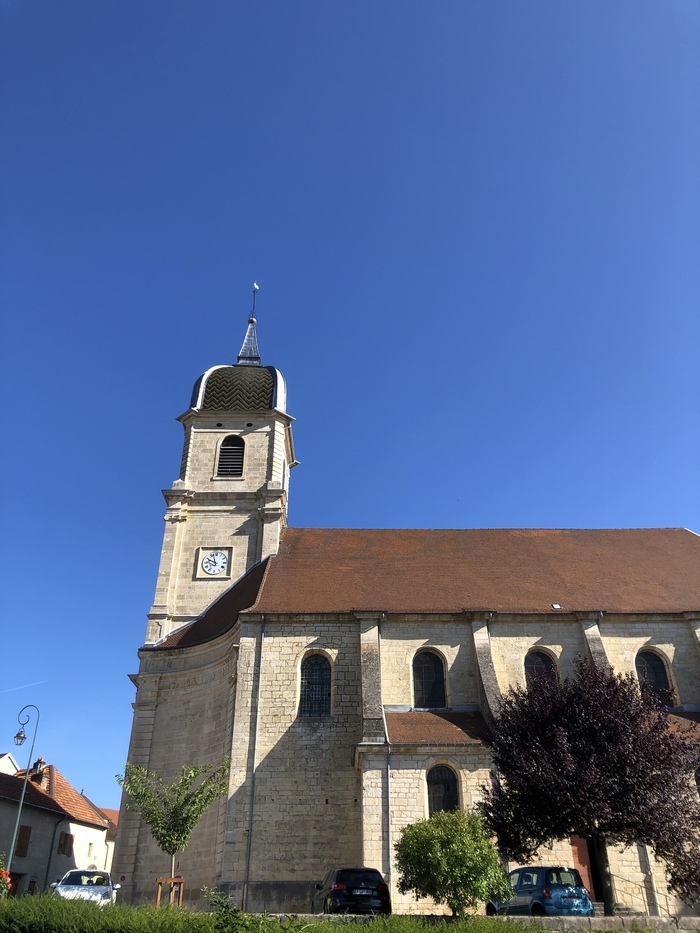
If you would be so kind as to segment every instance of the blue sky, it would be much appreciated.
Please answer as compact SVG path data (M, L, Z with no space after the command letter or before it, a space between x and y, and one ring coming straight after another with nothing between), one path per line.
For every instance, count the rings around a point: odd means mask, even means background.
M2 594L5 645L0 671L0 750L10 747L20 706L36 702L42 713L36 750L98 804L116 807L130 730L133 674L154 589L165 507L159 492L177 476L183 435L175 419L188 405L192 383L211 365L234 361L244 334L253 280L259 281L258 330L263 362L280 367L287 379L299 466L292 475L290 521L297 526L510 527L700 526L700 366L700 6L690 0L438 0L147 0L0 0L2 372L5 402Z

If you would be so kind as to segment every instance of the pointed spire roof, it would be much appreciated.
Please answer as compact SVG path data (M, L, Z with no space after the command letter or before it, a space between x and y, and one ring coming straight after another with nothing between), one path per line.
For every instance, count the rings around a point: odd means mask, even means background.
M237 359L237 365L258 366L262 365L258 347L256 328L256 318L252 316L249 319L246 334Z

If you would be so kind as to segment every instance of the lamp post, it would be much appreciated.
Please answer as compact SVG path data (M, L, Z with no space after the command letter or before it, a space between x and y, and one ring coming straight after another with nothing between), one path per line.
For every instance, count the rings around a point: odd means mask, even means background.
M20 823L23 804L34 750L34 747L40 716L39 708L32 704L28 704L21 709L18 715L18 721L21 727L14 737L15 746L23 745L27 737L24 728L29 722L32 717L30 713L25 711L32 709L36 712L36 719L34 727L34 731L22 788L14 831L10 848L8 869L11 871Z

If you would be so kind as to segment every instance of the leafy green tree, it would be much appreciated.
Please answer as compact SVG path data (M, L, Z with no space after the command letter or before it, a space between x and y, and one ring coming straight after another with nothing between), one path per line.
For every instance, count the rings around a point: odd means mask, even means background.
M417 897L431 897L436 903L448 905L454 916L460 917L479 903L491 898L505 900L513 894L500 862L497 850L485 831L481 817L476 813L456 810L438 812L429 819L419 821L404 828L395 846L396 864L400 874L398 888L403 893L413 891Z
M160 775L141 766L127 763L124 776L117 775L116 779L128 795L126 808L138 814L149 827L158 846L171 857L171 877L174 877L176 852L184 850L188 844L192 831L212 802L228 792L229 759L225 758L217 765L195 766L183 765L174 782L166 785Z
M647 844L666 867L671 888L689 904L700 898L700 802L694 776L698 760L691 724L676 720L673 729L662 699L641 688L633 675L620 675L579 658L574 674L562 682L558 677L539 677L526 689L512 690L504 699L490 738L496 770L491 788L485 788L481 810L504 858L523 864L532 859L542 845L575 835L588 839L599 871L606 916L615 913L607 846Z

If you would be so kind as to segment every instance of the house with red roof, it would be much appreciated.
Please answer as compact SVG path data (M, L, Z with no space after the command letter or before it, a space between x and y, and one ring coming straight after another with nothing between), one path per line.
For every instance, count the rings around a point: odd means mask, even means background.
M116 834L117 812L112 810L111 815L99 809L83 794L78 792L57 769L39 758L29 770L16 770L12 774L0 771L0 839L6 850L6 863L11 868L12 894L41 893L73 867L110 870ZM10 861L9 848L14 832L25 776L27 780L15 848Z
M379 869L390 886L395 910L434 912L435 906L398 893L393 847L403 826L443 809L475 807L490 778L491 760L485 737L504 693L540 673L570 674L579 655L637 677L654 689L672 691L677 718L691 720L700 714L700 536L686 529L354 529L289 527L286 520L290 471L297 466L284 379L275 367L262 366L252 317L236 364L213 366L196 381L188 409L180 417L185 436L179 476L165 492L165 530L155 596L140 657L128 760L154 770L170 781L182 764L207 764L230 758L230 793L207 810L175 868L185 879L186 898L196 899L202 886L219 886L247 910L310 911L315 888L330 868L365 866ZM674 916L683 908L667 889L663 870L645 848L610 852L617 900L643 913ZM157 876L167 873L168 862L137 815L122 808L114 862L126 899L152 899ZM580 867L595 892L598 868L583 839L559 840L545 858Z

